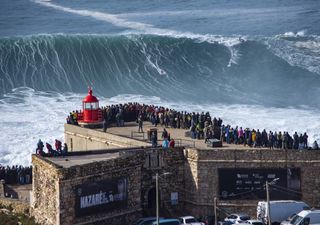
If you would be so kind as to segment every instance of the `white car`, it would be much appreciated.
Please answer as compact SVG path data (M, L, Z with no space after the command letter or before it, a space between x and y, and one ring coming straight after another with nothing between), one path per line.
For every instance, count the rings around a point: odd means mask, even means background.
M225 218L225 221L229 221L233 223L233 224L237 224L242 223L246 221L251 219L249 215L242 213L238 213L240 214L231 214Z
M258 220L245 220L247 221L243 221L239 223L231 224L234 225L265 225L262 221Z
M204 223L200 222L199 222L192 216L183 216L185 217L180 217L179 220L181 224L182 225L205 225Z

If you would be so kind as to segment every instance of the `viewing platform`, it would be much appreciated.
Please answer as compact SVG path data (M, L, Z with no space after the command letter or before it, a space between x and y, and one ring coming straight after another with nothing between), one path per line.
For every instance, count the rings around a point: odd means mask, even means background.
M158 145L161 146L164 138L161 137L164 127L170 135L175 141L176 146L192 147L199 149L218 149L220 148L226 150L230 149L235 150L235 149L239 150L258 149L264 149L269 150L269 148L257 148L246 146L242 144L238 145L234 144L228 144L224 142L222 147L209 147L204 139L193 139L190 137L186 137L185 133L190 129L181 129L162 126L161 125L155 126L148 122L143 122L143 133L138 133L138 124L135 122L126 122L124 127L119 127L111 126L113 127L108 127L107 132L116 135L123 137L130 138L148 143L151 143L148 140L148 131L153 129L157 129L158 137ZM94 129L98 131L102 131L102 129Z

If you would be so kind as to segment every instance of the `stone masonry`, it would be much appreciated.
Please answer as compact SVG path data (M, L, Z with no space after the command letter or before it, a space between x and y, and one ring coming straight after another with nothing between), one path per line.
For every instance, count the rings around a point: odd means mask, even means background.
M162 212L174 216L188 215L198 216L213 215L214 197L218 202L218 217L225 217L224 213L245 212L255 217L258 200L223 200L219 194L219 169L234 168L246 168L259 169L278 168L282 169L293 168L299 168L300 174L301 200L306 202L312 207L320 207L320 152L313 150L300 151L290 150L251 149L231 147L204 149L186 147L182 146L167 150L161 148L152 148L149 143L95 130L66 125L65 130L66 140L70 148L72 142L72 150L81 152L73 152L62 162L52 158L44 158L36 155L32 156L33 170L33 213L37 221L43 224L130 224L149 210L153 210L150 199L155 188L155 174L159 173L160 205ZM75 195L77 186L89 182L93 183L118 177L125 177L129 180L127 208L78 217L75 210L76 201ZM96 149L106 154L114 153L119 155L107 159L101 158L97 152L88 152L82 151ZM173 193L178 196L178 202L171 202ZM96 159L87 161L90 154L96 155Z
M34 174L34 198L33 205L35 218L40 222L44 224L86 224L89 220L91 225L96 222L100 224L120 224L128 222L131 216L136 219L140 214L141 209L140 202L141 158L136 153L135 157L122 157L111 159L107 161L100 161L79 166L73 166L69 168L65 168L54 165L48 160L43 159L37 156L33 156ZM120 176L128 177L129 182L128 208L124 210L108 212L97 215L89 216L78 218L75 215L75 187L78 185L88 181L93 182ZM120 219L122 222L118 223Z
M194 215L209 214L213 214L213 207L214 197L217 197L218 205L224 211L235 212L249 212L254 218L256 215L256 209L258 200L239 200L219 201L218 190L219 186L218 168L299 168L301 172L301 190L302 196L301 200L313 207L320 207L320 155L318 151L314 150L303 151L283 150L250 149L246 150L230 149L226 150L220 149L203 150L191 149L185 149L186 160L185 167L185 183L189 188L190 193L186 199L185 204L187 211Z

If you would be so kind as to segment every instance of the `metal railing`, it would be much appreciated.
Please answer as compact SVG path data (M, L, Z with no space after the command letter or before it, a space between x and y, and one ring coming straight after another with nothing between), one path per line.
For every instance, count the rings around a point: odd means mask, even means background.
M183 139L174 139L175 143L175 146L178 147L188 147L195 148L195 141L191 140ZM157 142L158 146L162 146L163 138L162 140L158 140Z

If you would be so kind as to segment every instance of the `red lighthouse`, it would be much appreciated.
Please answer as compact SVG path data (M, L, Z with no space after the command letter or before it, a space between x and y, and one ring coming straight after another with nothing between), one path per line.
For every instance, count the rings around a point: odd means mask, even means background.
M89 127L96 126L100 126L102 123L102 112L99 107L99 103L98 99L94 96L92 94L92 90L93 89L89 88L88 95L83 99L82 104L83 105L82 109L83 109L82 113L80 113L78 121L81 126Z

